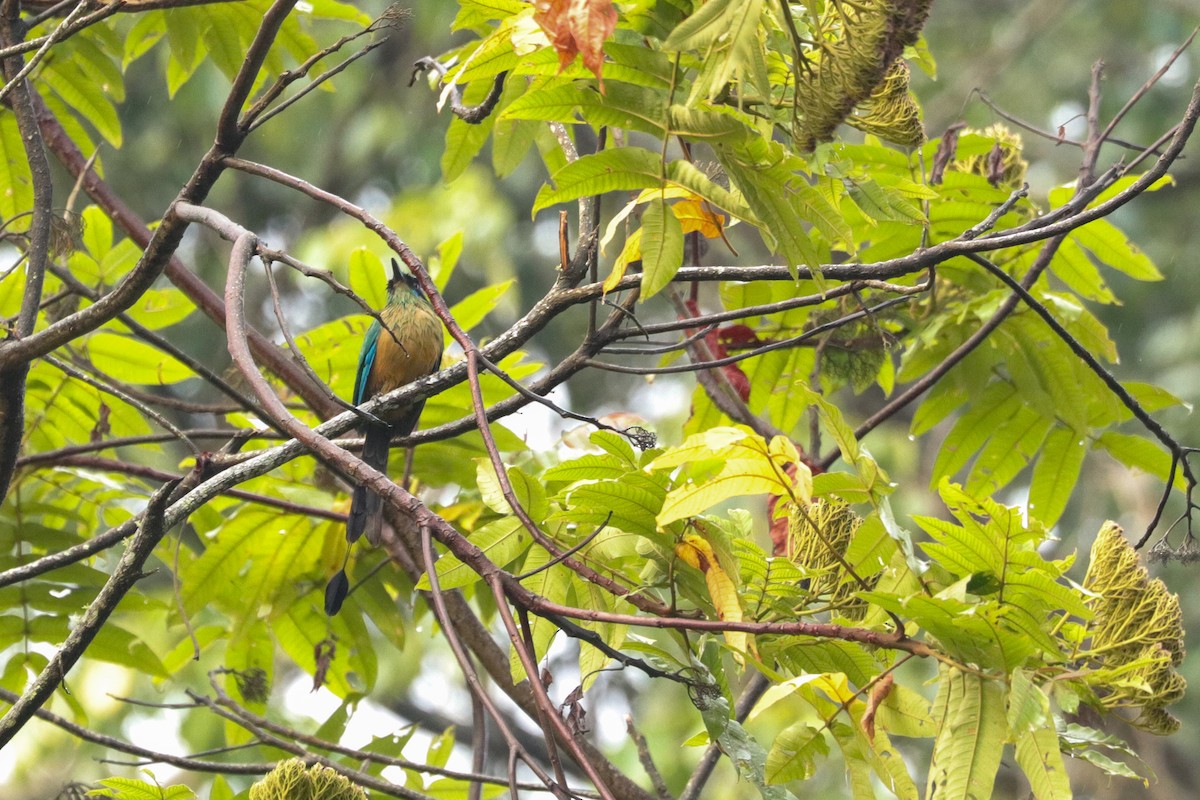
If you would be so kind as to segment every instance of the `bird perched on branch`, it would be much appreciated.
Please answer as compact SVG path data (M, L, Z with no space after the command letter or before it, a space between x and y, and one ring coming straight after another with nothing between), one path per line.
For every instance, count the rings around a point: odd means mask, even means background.
M431 304L412 274L405 270L393 259L391 263L393 278L387 283L388 302L366 333L360 354L354 388L353 403L357 406L378 395L384 394L430 374L440 367L443 345L442 325ZM423 399L379 415L384 424L366 423L362 459L380 472L387 472L390 442L393 435L408 435L415 427L425 402ZM382 523L382 498L362 484L354 488L346 529L347 541L352 544L365 533L371 544L377 544ZM348 589L344 568L331 581L326 593L326 612L332 615L339 609Z

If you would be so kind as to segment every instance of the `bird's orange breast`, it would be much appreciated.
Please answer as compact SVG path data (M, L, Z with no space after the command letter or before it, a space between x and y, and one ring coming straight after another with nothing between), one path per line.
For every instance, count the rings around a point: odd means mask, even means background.
M441 324L431 310L414 303L402 307L385 309L380 315L386 327L380 331L376 352L367 381L367 396L374 396L388 392L428 375L440 366L443 337Z

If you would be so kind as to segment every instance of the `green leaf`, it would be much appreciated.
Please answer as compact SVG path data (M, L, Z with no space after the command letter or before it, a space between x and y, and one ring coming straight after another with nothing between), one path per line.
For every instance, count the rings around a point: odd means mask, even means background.
M316 661L318 651L323 650L331 659L323 684L340 698L347 699L369 693L378 678L377 660L362 613L348 613L349 605L331 619L322 609L322 589L315 589L290 604L271 617L271 632L279 646L296 665L312 676L319 668ZM335 645L331 654L326 650L331 644Z
M738 15L744 4L744 0L709 0L673 30L663 43L663 49L670 50L703 49L729 34L729 23Z
M565 481L572 483L582 481L618 480L630 471L631 467L628 463L610 454L588 454L547 469L542 475L542 482Z
M1152 413L1169 407L1182 406L1190 413L1193 409L1191 404L1187 403L1163 387L1139 381L1128 381L1121 384L1147 412Z
M121 149L122 135L120 121L115 104L96 83L96 76L85 74L82 67L69 59L46 59L38 77L81 117L94 127L114 148Z
M752 117L739 115L736 110L717 105L697 108L675 104L668 109L668 120L669 134L701 142L736 142L754 134Z
M915 437L926 433L947 417L951 413L966 403L969 398L967 391L948 380L938 382L925 397L913 417L910 427L910 434Z
M533 214L548 206L586 196L616 191L661 188L663 179L663 163L660 154L636 147L621 147L581 157L555 172L552 179L554 186L542 186L533 205ZM685 161L673 161L666 165L666 175L668 182L685 188L717 207L735 216L744 218L750 215L745 205L735 194L715 183L696 167Z
M93 365L103 374L117 376L124 382L143 385L169 385L194 377L192 370L172 356L136 339L100 330L87 340L87 350Z
M189 787L178 785L164 788L156 783L152 784L140 780L117 777L111 777L97 781L105 788L88 792L89 795L116 798L120 800L186 800L197 796Z
M481 526L472 533L470 542L482 550L491 561L502 568L507 566L526 550L532 539L520 521L514 517L504 517ZM436 566L440 589L447 590L467 586L479 580L480 576L469 566L453 555L447 555L438 559ZM432 588L428 575L423 575L416 586L418 590L428 590Z
M1126 190L1133 184L1142 178L1143 173L1136 174L1126 174L1115 181L1089 202L1089 208L1105 202ZM1074 183L1054 188L1049 193L1050 208L1057 208L1068 202L1076 194ZM1156 180L1142 191L1147 192L1153 192L1165 187L1173 186L1177 183L1171 175L1165 175Z
M206 54L206 45L196 32L203 29L203 20L196 17L192 9L180 8L162 16L166 24L167 37L170 48L170 57L168 62L167 77L169 97L173 98L175 94L191 77L203 61Z
M799 174L805 163L797 157L786 153L780 144L752 138L740 146L718 145L714 149L732 184L741 191L753 216L749 221L757 227L768 246L783 257L790 269L802 264L816 270L820 264L820 254L810 235L802 228L803 215L795 203L796 187L805 179Z
M643 267L641 286L643 300L650 298L667 285L682 265L684 240L681 224L663 197L656 197L648 203L643 215L641 244Z
M647 469L654 470L676 467L689 462L719 459L730 448L754 436L748 429L730 426L718 426L690 436L683 442L662 453L647 465ZM757 448L761 451L765 449L761 445Z
M662 507L665 494L663 487L644 474L635 473L626 476L620 480L583 484L571 490L567 498L569 505L567 510L556 515L556 519L567 521L588 523L598 526L605 523L618 530L653 538L657 531L656 517Z
M656 187L661 184L662 164L660 155L633 146L606 150L598 153L581 157L554 173L552 180L553 186L543 186L536 197L532 210L535 215L540 210L554 204L577 199L583 196Z
M218 774L214 776L210 791L208 800L235 800L235 795L223 775Z
M482 288L472 293L455 304L450 310L455 319L464 330L471 330L496 309L508 291L515 283L515 279L511 279Z
M1145 774L1153 776L1153 772L1137 753L1122 740L1114 735L1075 723L1069 723L1060 727L1059 734L1060 746L1065 753L1095 766L1107 775L1126 778L1138 781L1148 788L1151 782L1121 760L1117 760L1101 752L1098 748L1103 748L1110 751L1126 760L1134 762Z
M973 457L999 427L1013 417L1023 405L1015 388L1006 382L992 382L983 391L967 413L961 417L943 442L934 465L931 483L935 487L942 477L954 475Z
M818 760L829 754L829 748L822 729L800 721L789 726L776 737L766 758L764 776L767 782L771 784L783 783L793 780L806 780L814 774Z
M506 108L501 118L572 122L577 109L594 128L608 126L644 132L663 137L668 133L667 110L667 96L665 92L610 80L606 81L604 95L600 94L598 88L575 82L528 91Z
M811 498L812 484L811 472L802 464L794 446L785 437L777 436L768 443L762 437L740 428L719 427L689 437L685 442L654 459L648 467L653 470L665 469L689 462L717 462L722 466L716 475L702 474L685 482L670 492L658 517L658 526L664 527L677 520L696 515L727 499L748 494L771 494L796 497L806 501ZM784 470L786 464L796 464L796 476L789 479Z
M740 459L726 462L724 468L715 476L702 482L686 484L672 491L667 497L656 521L661 529L673 522L699 514L726 500L736 497L750 495L781 494L786 493L778 470L765 459Z
M1055 254L1050 266L1051 271L1081 298L1111 305L1116 299L1093 262L1086 255L1073 238L1066 238L1062 242Z
M202 554L192 562L184 565L180 570L181 602L187 613L195 614L216 601L240 609L249 598L249 592L242 591L251 584L243 584L243 571L247 561L277 550L276 543L264 540L263 530L283 531L289 523L304 526L299 535L283 536L283 542L292 543L304 540L309 530L307 519L292 516L284 517L262 508L251 507L243 509L223 522L211 535ZM289 552L283 556L285 561L295 557L297 553Z
M463 231L458 231L440 243L437 248L437 256L431 259L430 272L439 291L444 291L459 261L463 248Z
M879 221L890 221L921 224L926 222L926 218L919 208L898 192L888 190L872 180L849 181L847 188L850 197L868 220Z
M295 337L298 346L312 368L329 386L336 395L348 398L353 395L353 383L357 370L357 365L364 334L371 320L364 314L332 320ZM429 406L427 404L425 418L429 418Z
M460 85L472 84L476 82L490 84L493 78L501 72L510 71L517 65L520 59L514 49L514 34L517 33L518 16L508 16L491 33L477 43L468 44L468 48L473 48L470 53L463 52L462 65L452 70L443 83L454 83ZM525 14L532 14L533 8L526 5L523 10Z
M766 776L766 761L768 754L758 742L736 721L729 718L727 706L712 704L700 709L711 738L715 739L720 749L732 762L739 775L757 788L763 800L795 800L794 795L784 787L772 785Z
M138 15L136 20L125 37L123 54L122 71L127 70L130 64L148 52L166 35L166 25L163 12L159 11L148 11Z
M937 728L931 715L930 704L926 698L912 688L899 683L894 683L878 710L877 721L890 735L919 738L933 738L937 733Z
M230 81L234 79L242 66L246 50L253 39L257 14L243 5L243 8L215 6L205 18L206 25L200 30L211 61Z
M1105 219L1097 219L1072 232L1071 237L1101 262L1137 280L1146 281L1158 281L1164 278L1150 259L1117 228Z
M0 218L11 220L32 208L33 198L32 180L21 136L14 115L10 113L2 113L0 117L0 184L7 188L0 194ZM28 220L14 220L13 228L17 231L25 231L28 227Z
M90 205L81 212L81 237L82 243L89 253L98 261L102 260L113 247L113 227L110 219L98 206Z
M1038 800L1068 800L1073 796L1059 747L1059 740L1050 711L1049 698L1030 679L1024 670L1016 670L1011 677L1007 716L1010 740L1014 743L1017 764L1028 779L1034 795Z
M87 652L87 656L111 663L130 667L144 674L160 678L169 678L170 674L156 654L151 650L145 642L130 632L110 622L99 628Z
M181 290L172 287L157 289L148 289L126 312L135 321L152 330L159 330L176 324L187 318L197 308Z
M570 571L560 565L548 566L551 560L550 553L543 547L533 547L528 550L521 568L522 573L534 573L521 582L525 587L554 603L566 603L572 583ZM530 621L535 662L545 657L558 630L551 621L534 615ZM511 647L509 654L510 674L515 684L528 678L522 661L515 647Z
M933 712L939 732L934 744L926 794L932 800L968 800L991 797L1007 733L1004 686L999 681L976 674L970 674L942 664L939 668L939 688Z
M497 177L502 178L508 177L519 167L534 144L539 130L542 126L536 121L530 120L507 119L502 117L495 122L493 130L492 147L492 161L493 169Z
M441 161L443 180L449 183L462 175L476 158L491 134L498 116L494 112L478 124L468 123L456 116L452 117L446 135L446 145ZM491 82L481 80L468 85L463 95L463 101L467 106L479 104L487 97L492 87ZM516 82L509 82L497 106L502 107L505 102L515 96L520 90Z
M536 521L543 519L548 512L548 504L543 484L518 467L509 467L506 472L516 502ZM477 463L477 481L482 499L487 506L498 514L513 514L511 508L489 459L479 459Z
M1078 479L1087 448L1079 435L1072 429L1060 426L1051 431L1046 438L1031 477L1028 504L1029 512L1048 527L1054 526L1063 513Z
M777 657L792 672L800 676L794 681L803 682L817 675L841 675L859 685L865 685L878 673L879 665L870 654L851 643L800 636L779 637ZM792 576L789 570L779 568L789 563L781 559L772 559L772 579L785 580Z
M455 726L449 726L440 735L431 739L426 754L426 764L440 769L445 767L453 750L455 742Z
M765 0L709 0L674 30L662 47L667 50L701 50L705 57L689 98L690 102L713 97L720 93L735 73L751 74L761 90L768 81L764 75L762 46L758 34L765 7Z
M349 278L350 288L357 294L372 308L378 310L383 309L387 302L387 293L386 288L388 269L374 252L365 247L359 247L351 251L349 261Z
M1026 406L1018 406L1012 417L1000 425L991 435L972 466L965 484L965 490L970 494L984 496L991 495L1008 484L1028 463L1038 451L1054 421L1043 417Z
M1168 479L1171 465L1171 456L1158 444L1140 436L1108 431L1095 440L1095 446L1101 448L1119 462L1132 469L1137 469L1150 475L1165 483ZM1185 480L1181 470L1176 469L1174 487L1180 490L1185 488Z

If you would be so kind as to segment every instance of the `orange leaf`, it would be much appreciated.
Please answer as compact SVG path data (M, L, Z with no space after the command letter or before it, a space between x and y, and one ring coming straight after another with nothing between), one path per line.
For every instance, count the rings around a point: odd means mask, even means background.
M603 44L613 33L617 19L617 11L612 0L535 0L534 19L545 32L559 56L560 72L572 63L577 55L581 57L585 66L596 75L603 93L602 65L604 60Z

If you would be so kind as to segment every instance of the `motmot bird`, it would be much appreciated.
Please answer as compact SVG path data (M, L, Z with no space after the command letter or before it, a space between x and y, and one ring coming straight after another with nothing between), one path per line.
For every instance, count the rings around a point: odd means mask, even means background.
M357 406L377 395L386 393L433 373L440 367L444 341L442 325L430 302L412 274L403 269L392 259L392 279L387 283L388 302L366 333L359 358L352 402ZM424 399L389 411L380 417L387 425L366 424L362 459L380 472L387 472L390 440L394 434L407 435L414 429L425 403ZM354 488L346 530L347 540L352 543L365 533L372 544L377 544L382 523L382 498L362 484Z
M402 270L394 258L391 262L392 278L387 284L388 302L366 333L360 353L354 387L353 402L356 407L377 395L386 393L432 373L440 366L443 347L442 325L430 302L411 273ZM380 414L381 423L366 423L362 458L368 465L387 474L390 441L393 434L408 435L415 427L424 405L424 399ZM382 524L382 498L362 484L354 487L346 529L347 541L352 544L364 534L372 544L377 544ZM337 614L349 592L349 582L344 565L329 581L325 594L325 612L331 616Z

